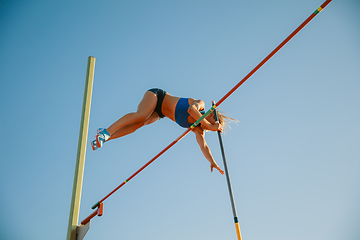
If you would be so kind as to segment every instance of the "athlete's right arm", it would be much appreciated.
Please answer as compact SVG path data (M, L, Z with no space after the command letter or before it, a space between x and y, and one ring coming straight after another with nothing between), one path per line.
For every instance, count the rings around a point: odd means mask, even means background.
M202 111L205 109L205 105L203 101L201 100L194 100L192 104L189 107L188 112L196 121L202 117L202 114L199 112ZM212 130L213 128L212 124L210 123L204 118L201 122L201 127L207 130Z
M189 106L188 113L196 120L197 120L203 115L199 112L202 111L205 109L205 105L203 101L201 100L194 100L192 104ZM204 118L200 123L202 128L206 130L215 131L223 131L223 128L221 124L215 122L215 119L213 119L213 123L209 122L208 120Z

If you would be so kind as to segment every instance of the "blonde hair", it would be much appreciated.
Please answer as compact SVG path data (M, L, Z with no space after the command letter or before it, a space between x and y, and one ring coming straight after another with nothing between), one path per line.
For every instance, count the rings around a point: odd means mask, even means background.
M223 132L225 132L229 127L229 129L231 128L229 124L232 122L239 122L238 120L224 115L223 112L222 112L217 109L216 111L218 118L219 123L223 126ZM201 125L202 124L198 124L197 127L199 127L203 129ZM204 129L205 131L209 131L205 129ZM214 114L214 112L210 113L213 114ZM203 112L202 114L204 114Z
M239 122L238 120L224 115L222 112L217 109L216 108L216 112L218 117L219 122L223 127L224 132L227 130L225 129L231 128L229 124L232 122L237 122L235 123Z

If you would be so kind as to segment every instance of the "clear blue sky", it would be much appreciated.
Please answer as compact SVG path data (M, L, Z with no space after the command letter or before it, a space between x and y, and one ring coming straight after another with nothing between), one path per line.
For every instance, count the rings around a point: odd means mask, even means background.
M161 87L173 95L203 99L209 108L212 100L218 101L314 11L324 0L184 1L15 1L0 1L0 107L1 113L0 166L0 240L62 240L66 238L82 105L87 59L90 55L96 58L95 75L88 140L93 140L98 127L106 127L126 113L135 110L145 91L152 87ZM356 0L334 0L324 10L240 88L222 104L221 108L239 121L223 136L243 240L277 239L352 240L360 238L360 16L360 2ZM151 240L174 239L236 239L235 231L225 177L216 172L210 173L209 166L191 133L105 202L103 216L94 218L86 239L144 239ZM131 135L108 143L100 151L93 152L88 143L80 215L81 220L92 212L91 206L112 190L185 131L167 118L162 120ZM208 132L206 139L217 162L223 167L216 134Z

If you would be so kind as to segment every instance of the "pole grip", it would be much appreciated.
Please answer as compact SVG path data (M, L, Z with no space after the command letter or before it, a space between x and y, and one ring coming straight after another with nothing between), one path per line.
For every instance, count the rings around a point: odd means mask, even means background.
M219 123L218 115L215 107L213 112L214 114L214 116L216 123ZM212 100L212 106L215 106L216 105L214 100L213 102Z

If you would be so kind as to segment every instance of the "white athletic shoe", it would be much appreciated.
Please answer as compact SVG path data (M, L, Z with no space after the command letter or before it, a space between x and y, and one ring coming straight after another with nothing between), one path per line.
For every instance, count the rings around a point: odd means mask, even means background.
M98 134L97 132L96 140L96 144L98 148L101 148L104 142L108 140L110 137L111 136L107 130L103 128L101 128L97 130Z
M96 139L92 141L91 144L93 151L97 150L98 149L97 144L96 142L98 141Z

